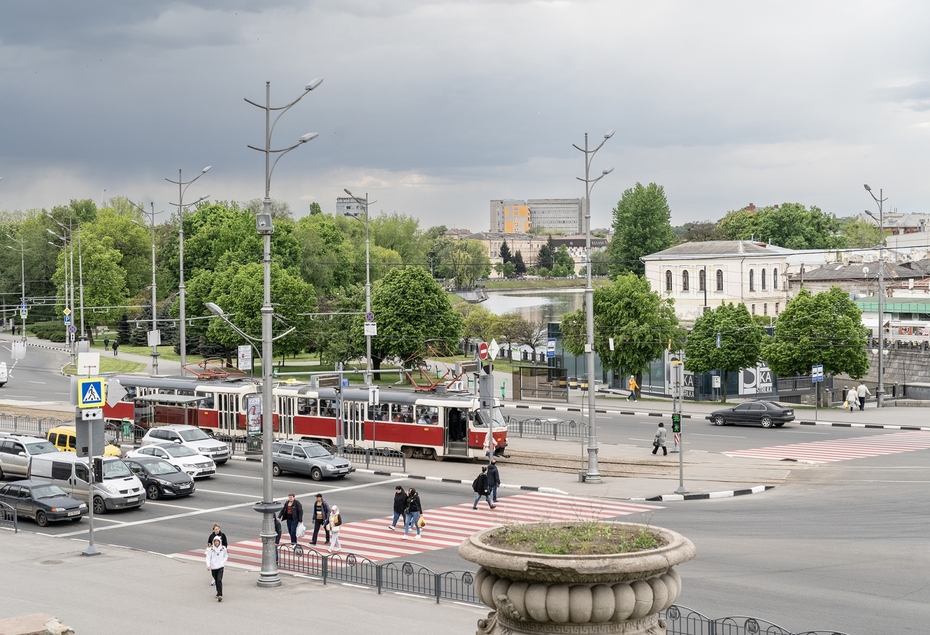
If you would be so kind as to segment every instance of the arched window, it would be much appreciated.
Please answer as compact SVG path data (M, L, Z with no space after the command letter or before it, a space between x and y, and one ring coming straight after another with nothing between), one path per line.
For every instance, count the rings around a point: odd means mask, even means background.
M766 290L766 277L767 273L765 269L761 269L761 277L760 281L761 285L761 290L764 291Z
M699 291L703 293L706 289L706 272L703 268L699 273Z
M723 292L724 288L723 270L718 269L716 273L716 291Z
M689 272L686 270L682 272L682 291L685 292L689 291L690 287L689 280Z
M666 291L670 293L673 289L673 276L671 271L667 269L666 274Z
M754 270L750 269L749 274L749 290L750 292L755 291L755 283Z
M773 285L773 289L777 290L778 288L778 270L774 268L773 269L772 273Z

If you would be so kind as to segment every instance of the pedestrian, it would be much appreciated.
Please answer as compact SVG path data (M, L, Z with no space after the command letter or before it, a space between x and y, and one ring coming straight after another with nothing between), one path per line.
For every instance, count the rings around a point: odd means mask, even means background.
M112 347L113 357L117 356L118 352L119 341L118 339L114 339L112 343Z
M408 532L415 527L416 531L415 539L421 539L421 528L419 525L419 519L422 512L422 505L418 494L415 489L411 487L407 493L406 503L404 511L405 520L404 529L403 540L407 540Z
M864 411L865 404L867 397L871 396L871 394L864 382L860 381L860 382L856 389L857 394L858 398L858 403L860 411Z
M328 528L332 533L332 545L328 551L331 553L335 553L341 551L341 545L339 540L340 528L342 521L338 506L332 505L331 512L328 521Z
M660 422L656 431L653 444L654 448L652 454L656 455L659 448L662 448L664 457L668 455L666 444L666 431L663 422Z
M636 390L639 389L639 385L637 383L634 375L630 375L628 382L628 386L630 393L627 398L627 400L637 401Z
M853 412L859 403L859 395L856 387L848 389L847 396L847 400L848 406L850 411Z
M217 601L222 602L223 598L223 579L224 567L228 557L227 548L223 545L220 537L215 537L210 548L206 550L206 565L213 578L216 589L216 595Z
M314 528L311 542L312 546L317 544L319 531L321 527L325 530L325 544L330 544L330 531L328 525L328 521L330 514L330 508L328 504L324 499L322 493L317 493L315 497L315 502L313 508L313 514Z
M280 513L279 518L286 521L290 537L290 542L292 547L297 546L297 526L303 522L303 513L302 504L296 498L295 493L288 493L288 500L285 504Z
M407 496L402 487L399 485L395 487L395 491L393 505L393 518L391 523L388 527L389 530L396 531L396 524L399 519L403 519L405 515L404 512L407 500Z
M276 533L275 542L275 550L276 566L279 561L279 556L278 549L282 536L282 525L277 515L273 516L275 532Z
M497 494L498 488L501 483L499 471L498 467L496 465L496 460L492 458L488 467L488 487L491 499L494 503L497 503Z
M481 497L483 496L491 509L495 509L495 505L490 500L488 487L489 487L488 469L486 466L482 466L480 473L472 484L476 497L473 503L473 509L477 511L477 505Z
M109 336L105 336L103 340L105 351L109 350L110 341L108 337Z
M221 530L220 526L216 523L214 523L211 533L208 535L207 546L209 548L211 547L215 538L219 537L221 540L222 546L228 548L228 543L226 535ZM211 575L211 586L215 585L215 580Z

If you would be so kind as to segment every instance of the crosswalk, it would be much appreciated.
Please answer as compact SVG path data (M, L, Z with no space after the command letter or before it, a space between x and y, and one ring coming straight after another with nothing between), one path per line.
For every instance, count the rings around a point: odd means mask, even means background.
M825 463L887 455L913 451L930 449L930 432L922 431L909 431L903 432L863 437L829 440L735 451L723 453L728 456L801 461L820 463Z
M376 561L410 557L418 554L457 546L472 533L505 524L584 519L596 520L613 518L657 510L658 506L599 500L535 492L501 497L493 511L482 501L477 510L472 509L472 502L428 510L424 514L427 524L419 540L413 539L414 531L404 541L401 520L395 531L388 530L392 517L388 516L345 523L340 533L343 554L351 553ZM262 543L257 538L229 544L229 563L255 570L260 570ZM203 560L203 549L174 554L178 558ZM325 554L327 547L321 530L318 544L315 548ZM309 534L298 541L306 550L312 548ZM289 540L285 532L283 542Z

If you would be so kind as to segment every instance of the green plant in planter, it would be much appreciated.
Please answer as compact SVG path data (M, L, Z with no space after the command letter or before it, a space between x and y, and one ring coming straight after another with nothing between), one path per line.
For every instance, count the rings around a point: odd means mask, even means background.
M543 554L566 555L601 555L633 552L656 548L662 544L655 534L649 531L648 526L617 525L590 520L569 523L549 522L531 525L521 524L506 525L487 536L486 543L492 546L512 549L516 551Z

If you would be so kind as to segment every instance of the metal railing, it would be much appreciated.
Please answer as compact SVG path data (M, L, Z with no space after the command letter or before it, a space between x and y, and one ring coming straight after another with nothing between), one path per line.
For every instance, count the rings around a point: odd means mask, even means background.
M720 618L710 618L690 608L673 604L664 613L667 623L667 635L849 635L838 631L828 630L791 631L775 624L759 618L742 616L731 616Z
M16 415L4 413L0 413L0 430L33 434L44 438L49 430L55 427L62 425L66 422L61 419L53 417L37 417L30 415Z
M556 440L570 438L587 438L587 423L553 418L541 418L535 417L519 420L511 417L508 421L508 434L516 433L518 437L528 436L549 438Z
M18 531L18 519L15 507L0 501L0 528L11 528L16 534Z
M406 470L406 456L401 452L397 450L389 448L364 448L356 446L346 446L343 450L343 455L352 462L354 466L359 467L363 461L366 469L373 465L399 468L405 472Z
M278 546L278 565L280 569L321 578L324 585L333 580L376 589L379 595L383 590L403 592L433 598L438 603L443 599L481 605L474 587L474 573L469 571L435 572L417 563L404 561L379 564L367 558L352 553L342 554L325 554L298 546L295 550L288 546Z

